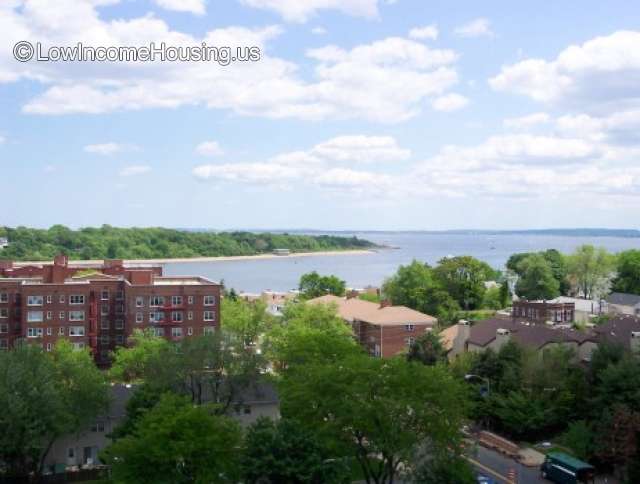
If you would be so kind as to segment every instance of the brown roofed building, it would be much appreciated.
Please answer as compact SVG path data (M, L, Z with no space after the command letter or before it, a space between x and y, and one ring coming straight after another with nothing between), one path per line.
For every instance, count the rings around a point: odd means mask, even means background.
M432 329L437 322L436 318L403 306L392 306L384 302L379 304L354 298L344 298L331 295L327 295L310 300L310 304L335 304L339 315L351 325L355 337L358 341L372 356L381 357L391 357L407 349L419 336Z
M598 342L607 342L619 345L629 350L636 352L640 352L640 317L628 315L619 315L612 318L608 321L594 328L594 331L597 335Z

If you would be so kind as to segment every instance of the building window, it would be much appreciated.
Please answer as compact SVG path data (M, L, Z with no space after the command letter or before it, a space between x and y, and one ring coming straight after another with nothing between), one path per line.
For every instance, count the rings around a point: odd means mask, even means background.
M115 321L115 328L116 330L120 330L124 329L124 321L121 319L119 319Z
M0 318L4 318L2 319L8 318L9 314L8 308L0 308Z
M415 329L413 324L406 324L405 327L405 331L407 331L411 332Z
M43 305L43 296L31 295L27 297L27 306L39 306Z
M156 311L154 312L150 312L149 315L149 321L150 323L154 323L163 322L164 320L164 313L160 311Z
M137 298L136 296L136 303L135 301L136 307L144 307L144 299L142 296L138 296Z
M101 293L101 300L108 300L109 298L109 291L107 290L102 290Z
M182 337L182 328L179 327L175 328L176 327L172 328L172 337L179 338L177 337Z
M188 296L188 304L193 304L194 302L194 297L192 296Z
M109 336L105 335L101 336L100 335L99 340L100 344L104 346L108 346L110 342L110 340Z
M182 296L172 296L172 305L174 306L178 306L182 305L183 301L183 300Z
M85 327L83 326L70 326L69 329L69 336L77 337L84 336L85 336Z
M214 334L215 330L215 328L211 326L206 326L204 327L203 328L203 334L206 335L210 335Z
M0 339L0 350L7 350L8 348L8 340L6 339Z
M0 293L0 303L8 303L8 293Z
M101 329L106 330L108 330L110 326L110 323L108 319L102 319L101 322Z
M91 429L92 432L103 432L105 431L105 427L104 422L98 422L92 426Z
M116 303L116 314L120 315L124 314L124 306L122 303L118 303L117 305Z
M27 321L31 323L33 323L42 322L43 320L44 315L43 311L28 311L27 316Z
M155 327L157 328L152 328L153 332L155 335L156 336L164 336L164 328L160 327Z
M162 296L151 296L149 299L149 305L152 307L156 307L163 306L164 304L164 297Z
M183 320L183 313L180 311L173 311L172 314L172 321L175 322L181 323Z
M46 319L49 320L53 319L52 318L52 311L47 311L46 315Z
M74 305L80 305L85 303L85 299L84 295L70 295L69 298L69 304Z
M42 337L43 335L43 328L28 328L27 337L30 338L35 338Z
M144 316L142 312L137 312L136 315L136 323L142 323L144 318Z
M118 335L116 335L116 343L120 345L123 345L124 343L124 336L120 334Z
M108 315L109 313L109 305L108 303L105 303L101 304L101 315L104 316Z
M206 321L214 321L215 319L215 312L213 311L204 311L203 316L203 320Z
M47 327L46 330L47 335L50 336L52 335L52 329L51 327Z
M46 299L47 304L51 304L52 302L52 296L47 294Z
M7 323L3 323L1 324L0 325L0 334L4 334L8 333L8 325Z
M83 342L75 342L71 344L73 344L74 350L81 350L85 348L85 343Z
M187 333L189 336L193 335L193 329L192 327L188 327L187 329Z
M65 318L65 312L63 311L62 310L59 314L59 318L60 320L64 320Z
M58 333L60 336L64 336L65 334L65 328L63 327L59 327L59 329Z
M203 297L203 305L206 306L211 306L215 305L215 296L209 295L207 295Z
M50 352L51 350L52 352L52 343L47 343L46 346L46 351Z
M409 347L414 344L415 339L412 337L409 337L405 338L405 344L408 348Z
M124 299L124 292L122 290L118 290L116 293L116 300L120 301Z
M59 297L59 302L60 304L64 304L65 302L65 296L66 295L62 294Z
M188 320L193 320L193 313L192 311L188 311Z
M69 321L84 321L85 317L85 312L83 311L69 311Z

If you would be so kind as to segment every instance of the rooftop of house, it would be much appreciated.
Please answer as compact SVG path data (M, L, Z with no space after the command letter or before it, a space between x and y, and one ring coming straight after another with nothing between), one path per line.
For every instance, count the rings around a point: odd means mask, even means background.
M590 313L599 311L600 305L599 301L587 299L564 296L560 296L548 302L555 303L573 303L577 311L586 312Z
M350 322L359 321L377 325L384 325L388 326L410 324L427 324L434 325L438 322L436 318L403 306L385 306L377 303L366 301L356 298L347 298L330 295L326 295L308 301L312 304L335 304L338 310L338 314L344 319Z
M608 321L594 328L593 330L597 335L599 341L604 341L603 340L629 348L632 334L636 332L640 332L640 318L629 315L619 315L612 318Z
M528 347L539 349L547 344L552 343L574 342L580 344L586 341L596 341L596 335L589 332L585 332L573 329L552 328L545 325L513 320L506 318L494 318L488 320L480 321L473 325L470 330L469 343L482 347L486 346L494 340L498 329L505 329L510 331L512 339L516 342Z
M610 304L620 305L627 306L633 306L640 305L640 295L630 294L626 293L612 292L605 300Z

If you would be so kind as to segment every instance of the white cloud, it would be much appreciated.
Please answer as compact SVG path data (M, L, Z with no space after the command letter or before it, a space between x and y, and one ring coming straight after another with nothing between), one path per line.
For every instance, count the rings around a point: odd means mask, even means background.
M152 170L150 166L146 165L131 165L122 169L118 174L122 177L128 177L148 173Z
M316 26L318 27L314 27L311 31L314 35L323 35L327 33L327 31L324 27L320 26Z
M399 147L396 140L392 137L386 136L368 136L361 135L357 136L340 136L319 144L312 149L311 153L319 158L332 161L345 162L368 163L401 161L406 160L411 157L411 151Z
M413 28L409 32L409 37L413 39L422 40L428 39L435 40L438 38L439 32L437 26L434 24L426 26Z
M572 45L561 52L554 60L534 59L527 59L512 65L504 66L499 74L488 81L494 90L523 94L537 101L593 111L610 112L632 105L638 106L640 95L640 51L637 47L640 43L640 32L632 31L618 31L610 35L594 38L581 45Z
M542 112L532 113L532 114L520 117L514 118L508 118L503 121L503 124L506 128L519 130L531 128L531 127L542 124L545 124L549 122L551 118L547 113Z
M7 46L23 39L38 39L46 46L58 45L74 46L80 37L85 45L146 45L163 41L176 47L194 47L202 44L236 47L259 46L263 55L258 63L235 63L224 68L214 62L166 63L97 63L72 65L60 63L16 63L8 51L0 51L0 82L15 82L26 78L40 84L45 88L22 107L24 113L44 115L57 115L81 113L100 114L120 111L195 106L227 110L239 115L312 120L339 119L363 119L376 122L397 123L415 116L434 98L444 95L458 80L455 64L458 56L453 50L429 48L421 42L399 37L391 37L345 49L333 45L307 51L312 69L300 70L296 64L269 54L269 44L283 32L279 26L269 26L261 28L230 27L215 29L198 36L171 29L165 22L152 14L128 19L103 20L94 4L63 0L53 4L39 0L24 0L23 8L0 6L0 42Z
M0 145L4 144L6 142L6 138L4 136L0 136Z
M125 150L125 145L120 144L112 142L107 143L86 145L84 148L84 151L89 153L101 155L111 155Z
M211 157L223 155L224 153L218 142L214 141L206 141L199 144L195 149L197 153L203 156L207 156Z
M162 8L169 10L183 12L189 12L198 15L204 15L206 12L206 0L154 0L155 3Z
M438 97L432 101L432 106L435 110L448 112L458 110L466 106L469 102L467 98L459 94L455 93L451 93L446 95Z
M281 188L288 188L293 184L301 184L354 195L391 188L393 176L384 173L362 170L355 170L350 167L354 163L393 163L407 160L412 153L408 150L400 148L394 138L386 136L357 136L339 136L318 144L307 150L282 153L264 162L212 164L198 166L193 169L193 175L202 180L223 181Z
M338 10L349 15L368 18L376 18L378 15L377 0L239 0L243 4L252 7L275 11L287 21L294 22L305 22L319 10L325 10L329 9Z
M485 18L478 18L469 22L454 29L454 34L461 37L467 37L469 38L486 36L491 38L494 34L490 27L490 21Z

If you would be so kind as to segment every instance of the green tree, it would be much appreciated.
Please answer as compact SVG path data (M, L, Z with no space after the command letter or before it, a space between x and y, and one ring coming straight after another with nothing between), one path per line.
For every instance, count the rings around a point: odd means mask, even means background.
M113 355L113 363L110 371L111 377L118 381L127 383L139 380L150 373L149 366L160 357L161 354L169 349L171 343L165 338L155 335L151 329L144 330L134 330L133 334L130 338L130 344L125 347L118 347Z
M28 345L21 345L10 351L0 352L0 406L3 410L0 415L0 459L6 467L7 474L11 476L26 476L33 472L37 476L43 472L44 463L50 449L57 440L64 436L84 429L109 407L109 388L103 374L96 368L88 351L75 351L68 341L60 341L52 353L45 353L39 348Z
M444 290L465 310L478 309L481 305L485 291L484 282L490 279L495 275L495 271L487 264L470 256L460 256L441 259L433 271L436 278Z
M223 298L221 308L221 318L224 323L225 330L231 333L240 339L247 346L253 346L257 343L260 336L264 334L271 324L273 317L266 312L267 305L261 300L248 302L241 299Z
M571 449L576 456L584 461L588 461L592 458L594 450L595 440L594 432L585 420L580 420L569 423L567 431L561 436L560 440L563 445Z
M314 361L323 362L331 362L362 351L354 339L350 326L341 318L337 315L335 305L298 303L287 305L283 312L283 316L271 329L265 336L263 347L268 359L272 361L277 370Z
M617 257L617 275L613 282L613 290L619 292L635 294L640 294L640 250L634 249L619 253Z
M521 275L516 285L516 292L519 296L529 300L552 299L559 295L559 283L555 277L548 261L541 254L533 254L524 258L519 262L518 267Z
M568 270L568 277L578 294L588 299L601 297L609 292L609 286L615 270L615 258L603 248L596 248L591 245L583 245L577 248L575 252L568 256L567 260Z
M325 276L319 275L315 270L313 272L301 275L299 285L299 289L304 299L310 299L329 294L337 296L344 296L346 288L346 282L333 275Z
M431 366L446 361L446 351L443 345L440 335L432 331L428 331L415 340L413 344L411 345L407 354L407 360L412 361L419 362L423 364Z
M460 430L465 408L465 388L449 374L444 367L410 363L400 358L384 360L357 354L333 363L313 362L290 368L285 373L280 386L283 417L296 419L315 432L322 440L342 454L351 456L357 460L368 483L392 483L400 467L410 465L417 446L427 444L438 454L459 448L461 440Z
M141 417L130 434L116 441L102 452L101 459L111 466L114 480L123 483L149 484L162 483L172 484L189 483L237 483L239 472L239 459L241 439L241 431L238 424L230 418L218 415L207 406L193 406L187 398L166 393L155 406Z
M435 276L432 267L415 260L407 266L400 266L395 274L384 282L382 292L394 305L402 305L437 317L444 324L449 324L455 320L460 308L458 304L442 286Z
M340 465L340 461L321 445L313 433L307 430L294 420L282 419L277 422L262 416L249 427L246 434L242 462L242 471L244 479L250 484L318 484L347 482L348 466Z

